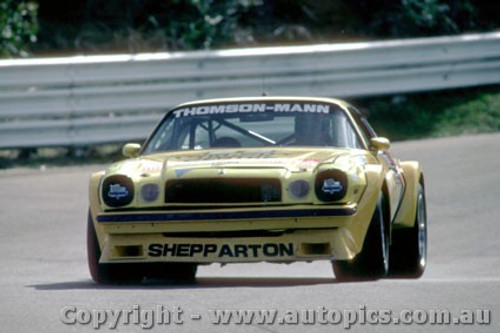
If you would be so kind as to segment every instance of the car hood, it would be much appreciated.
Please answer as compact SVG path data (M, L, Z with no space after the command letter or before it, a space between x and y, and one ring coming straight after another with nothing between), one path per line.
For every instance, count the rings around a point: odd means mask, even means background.
M313 172L321 163L334 163L339 157L352 155L352 151L341 149L313 149L296 148L262 149L226 149L195 151L183 151L153 154L116 163L108 168L106 174L126 174L130 176L137 175L164 173L173 171L177 174L193 169L232 168L243 168L247 169L264 168L281 168L293 172Z

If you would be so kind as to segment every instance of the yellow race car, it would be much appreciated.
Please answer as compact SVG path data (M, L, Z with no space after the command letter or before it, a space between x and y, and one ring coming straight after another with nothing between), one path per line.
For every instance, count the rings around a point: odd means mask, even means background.
M421 166L415 161L400 161L390 156L388 139L377 136L361 113L348 103L336 99L299 97L258 97L205 100L183 104L169 111L144 144L125 144L123 154L128 158L92 175L89 190L90 205L87 236L88 260L91 276L97 283L118 283L137 282L146 277L194 280L198 264L265 262L286 263L299 261L330 260L337 280L357 280L376 279L388 275L418 279L423 274L426 264L427 232L424 178Z

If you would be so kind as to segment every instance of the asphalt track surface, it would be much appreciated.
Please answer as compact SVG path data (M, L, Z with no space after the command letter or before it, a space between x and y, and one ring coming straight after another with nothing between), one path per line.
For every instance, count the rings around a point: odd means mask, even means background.
M312 310L317 309L358 311L358 322L348 331L394 332L500 332L500 134L485 135L394 143L393 154L402 159L415 159L423 163L426 175L429 229L429 266L422 279L416 280L385 279L373 282L353 283L336 283L329 262L282 265L261 263L248 265L207 266L199 268L197 283L193 285L169 284L164 281L153 281L133 286L100 286L92 282L87 269L85 247L85 230L87 207L87 183L89 174L103 166L90 166L41 170L17 169L0 171L0 250L1 256L0 277L0 332L49 332L94 331L91 324L63 324L60 310L73 309L80 311L81 320L85 322L85 312L96 310L154 309L159 305L168 310L181 309L182 324L162 324L145 331L170 332L343 332L345 322L330 324L217 325L211 323L209 311L219 309L251 310L258 309L276 309L281 315L287 310ZM390 310L397 315L403 310L434 310L449 310L453 316L461 314L461 310L489 309L491 323L487 325L360 324L364 310ZM142 331L139 324L118 322L117 332ZM107 321L100 329L106 332L110 325ZM68 311L68 318L75 317L75 313ZM140 323L148 325L146 317ZM202 317L193 320L192 315Z

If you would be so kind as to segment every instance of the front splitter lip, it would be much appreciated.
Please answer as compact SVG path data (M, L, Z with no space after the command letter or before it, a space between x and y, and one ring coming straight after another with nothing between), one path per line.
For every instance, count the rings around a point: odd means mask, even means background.
M302 209L284 209L262 210L228 211L179 212L160 212L116 213L112 214L108 213L97 215L97 222L102 223L141 223L164 222L187 221L234 220L276 219L283 218L303 218L326 217L342 217L356 215L357 205L353 204L340 207L328 208Z

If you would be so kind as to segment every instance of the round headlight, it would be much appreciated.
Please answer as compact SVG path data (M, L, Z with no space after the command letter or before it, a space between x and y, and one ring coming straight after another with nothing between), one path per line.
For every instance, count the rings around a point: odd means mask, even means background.
M140 191L142 199L147 202L152 202L156 200L158 198L159 194L159 186L155 184L146 184L142 186Z
M310 191L310 187L308 182L304 180L296 180L291 183L289 187L289 190L292 196L299 199L303 198L308 195L309 191Z
M131 203L134 197L134 188L133 181L129 178L123 175L112 175L104 180L102 186L102 195L104 203L108 206L113 207L119 207L127 205Z
M347 176L344 172L335 169L333 170L329 170L323 171L318 174L316 178L315 185L315 192L317 197L322 201L328 202L341 200L345 196L347 192L347 182L348 184Z

